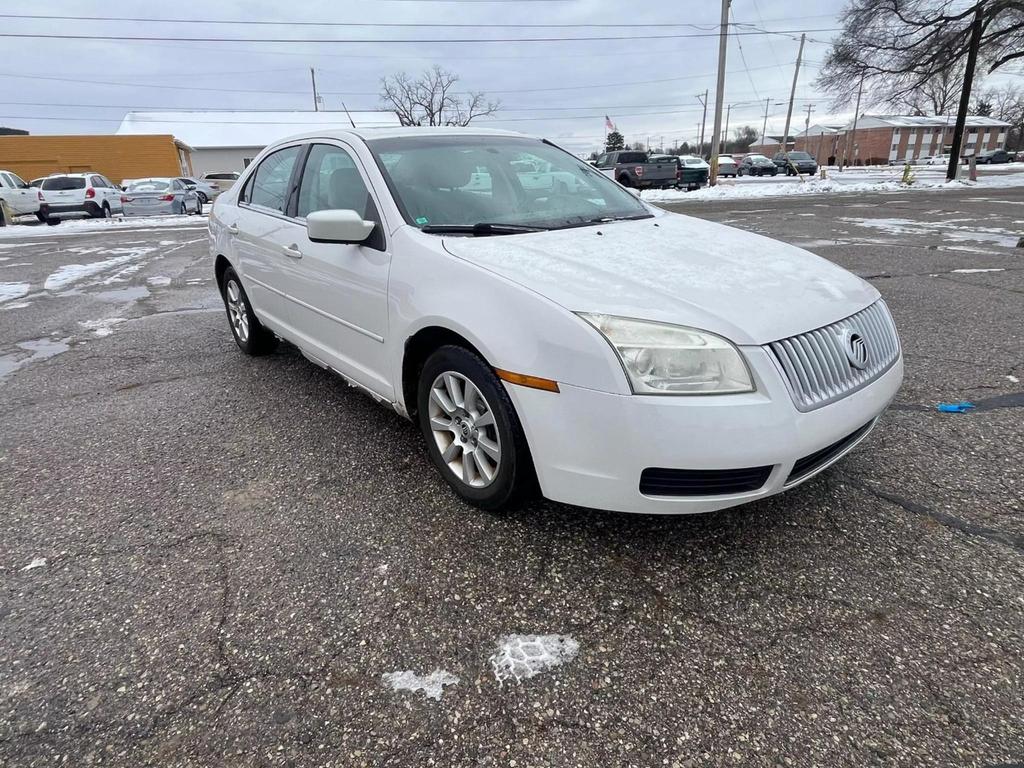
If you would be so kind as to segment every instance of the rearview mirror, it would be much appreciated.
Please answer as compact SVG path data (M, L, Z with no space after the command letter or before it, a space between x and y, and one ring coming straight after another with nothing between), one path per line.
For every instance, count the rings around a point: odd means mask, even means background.
M352 244L364 242L370 235L376 226L375 222L364 220L355 210L323 210L310 213L306 218L307 229L309 239L314 242L331 243L347 243Z

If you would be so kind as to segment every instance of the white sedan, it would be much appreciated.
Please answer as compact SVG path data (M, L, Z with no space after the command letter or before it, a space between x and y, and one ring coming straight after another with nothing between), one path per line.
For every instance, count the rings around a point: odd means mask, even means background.
M889 311L873 286L833 264L790 244L651 207L592 167L548 142L516 134L467 127L322 131L265 148L233 188L216 199L210 219L212 257L235 343L247 354L265 354L283 337L315 364L330 369L420 426L432 462L460 497L483 508L502 508L537 490L552 500L601 509L655 513L705 512L747 502L792 488L836 461L865 437L895 394L904 374L899 342ZM517 170L524 161L574 177L568 193L528 188ZM472 176L485 172L491 184L474 189Z

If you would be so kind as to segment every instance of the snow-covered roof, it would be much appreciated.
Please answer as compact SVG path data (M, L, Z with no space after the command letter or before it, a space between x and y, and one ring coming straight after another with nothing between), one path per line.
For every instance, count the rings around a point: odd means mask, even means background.
M858 128L891 127L895 128L950 127L954 126L956 122L956 115L938 116L867 115L863 115L858 121ZM992 117L976 116L968 115L965 123L969 127L1009 127L1009 123ZM852 127L852 123L847 127Z
M156 112L128 112L117 131L117 135L171 134L194 149L213 148L262 148L288 135L334 129L352 129L352 122L358 128L386 128L400 126L398 115L391 111L331 112L232 111L160 111Z
M845 126L841 124L815 124L797 134L800 136L818 136L823 134L828 135L839 133L845 129Z

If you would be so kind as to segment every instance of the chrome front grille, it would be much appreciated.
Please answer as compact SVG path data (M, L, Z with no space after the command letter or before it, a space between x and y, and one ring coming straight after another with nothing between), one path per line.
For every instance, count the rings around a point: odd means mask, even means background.
M810 411L838 400L868 384L891 367L900 356L899 341L893 321L884 302L880 301L845 319L824 327L768 344L764 347L777 363L797 408L802 411ZM866 347L867 358L863 368L859 368L850 360L857 357L856 352L849 349L851 337L855 346L861 343Z

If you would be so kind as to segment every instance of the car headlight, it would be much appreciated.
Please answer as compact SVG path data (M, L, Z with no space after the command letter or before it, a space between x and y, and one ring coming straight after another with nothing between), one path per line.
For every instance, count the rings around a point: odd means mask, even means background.
M737 348L728 340L708 332L686 327L600 314L579 313L581 317L596 328L615 349L629 378L634 394L722 394L752 392L755 388L748 367Z

